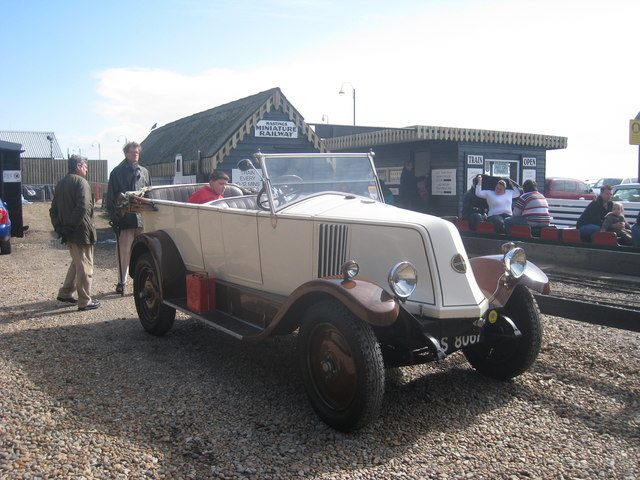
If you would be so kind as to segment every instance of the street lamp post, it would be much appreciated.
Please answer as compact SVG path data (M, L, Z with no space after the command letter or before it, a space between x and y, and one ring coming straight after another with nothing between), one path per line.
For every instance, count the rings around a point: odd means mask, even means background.
M344 89L345 85L349 85L352 90L353 108L353 124L355 127L356 123L356 91L353 85L349 82L344 82L341 87L340 91L339 92L340 95L344 95L345 93Z
M97 143L99 155L98 156L99 158L97 159L101 160L101 146L99 142L96 142L96 144L92 144L92 147L94 147Z
M53 140L53 136L51 135L47 135L46 139L49 141L50 145L50 152L51 172L51 184L53 184L54 178L54 168L53 149L52 144Z

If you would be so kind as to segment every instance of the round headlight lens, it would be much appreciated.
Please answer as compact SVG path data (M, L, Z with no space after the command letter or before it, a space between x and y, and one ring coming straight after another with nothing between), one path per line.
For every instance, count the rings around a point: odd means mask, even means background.
M413 292L417 285L417 269L409 262L404 261L399 263L392 267L389 273L388 280L390 286L394 294L401 299L407 299Z
M511 276L516 279L520 278L523 274L526 267L527 260L525 251L521 248L518 247L508 251L503 258L503 262L505 269L509 274Z
M354 260L350 260L346 262L341 266L341 272L344 280L346 281L351 279L355 277L359 272L359 266Z

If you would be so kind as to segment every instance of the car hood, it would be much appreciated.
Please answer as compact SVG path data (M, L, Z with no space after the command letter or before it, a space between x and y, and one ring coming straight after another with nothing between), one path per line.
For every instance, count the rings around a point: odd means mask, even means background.
M440 218L388 205L362 197L341 194L323 194L299 202L281 211L279 215L291 218L299 217L306 218L312 217L316 224L343 223L349 225L350 255L360 263L361 272L364 276L376 279L381 285L385 284L390 267L398 261L409 261L418 268L418 276L422 279L416 291L405 305L412 313L421 312L427 315L442 317L459 315L472 317L481 315L488 304L477 284L470 268L461 274L454 271L451 266L453 258L458 254L468 266L469 261L461 238L453 223Z
M376 222L390 222L396 224L407 224L427 226L434 223L438 224L451 223L436 217L378 202L368 198L358 196L333 193L328 193L309 198L288 207L278 213L287 215L319 217L317 219Z

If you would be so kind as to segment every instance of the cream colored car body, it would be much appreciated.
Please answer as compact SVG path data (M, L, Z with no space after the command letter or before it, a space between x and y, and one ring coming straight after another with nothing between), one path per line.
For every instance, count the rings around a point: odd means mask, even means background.
M215 204L195 205L155 199L156 212L142 212L146 231L164 230L172 237L188 271L205 271L211 276L232 283L285 296L304 283L322 276L339 274L339 267L345 260L354 260L359 264L361 277L370 279L390 292L387 279L390 269L400 261L409 261L416 267L418 274L417 288L404 305L413 314L439 318L479 318L486 312L489 304L476 282L460 237L452 223L435 217L391 206L368 198L334 192L315 195L292 204L275 213L256 209L237 209ZM466 273L459 273L452 268L452 258L459 253L467 264ZM328 251L321 249L322 231L331 238L326 241L334 247Z

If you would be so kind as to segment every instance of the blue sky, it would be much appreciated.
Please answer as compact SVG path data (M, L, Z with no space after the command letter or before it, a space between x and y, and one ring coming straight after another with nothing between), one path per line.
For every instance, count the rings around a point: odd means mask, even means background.
M516 131L568 136L568 149L549 153L548 174L591 179L606 175L636 175L639 149L628 145L628 122L640 109L640 70L637 20L640 16L640 2L627 0L602 2L565 0L397 1L282 0L242 1L66 1L0 0L0 66L0 130L55 131L64 152L80 150L93 159L98 157L97 143L112 167L121 157L122 138L143 140L154 123L162 124L278 85L308 122L320 122L324 114L331 123L352 123L351 97L337 95L343 81L357 88L357 124L386 126L431 125Z

